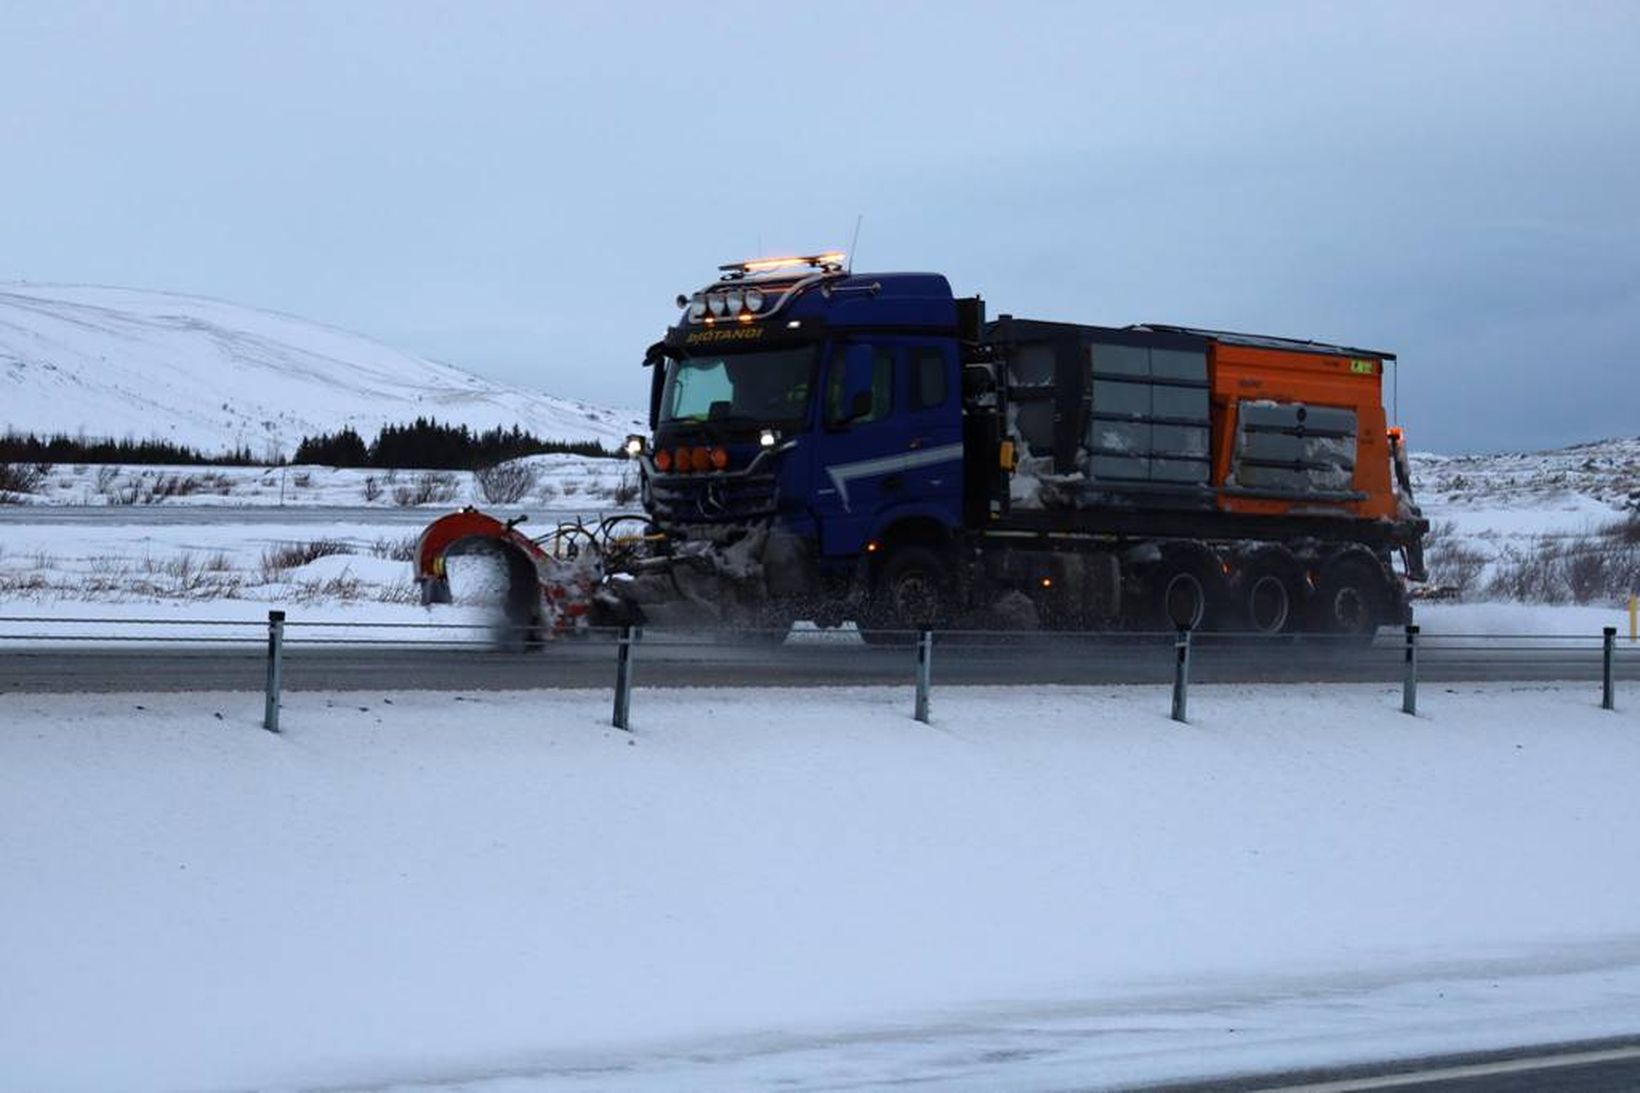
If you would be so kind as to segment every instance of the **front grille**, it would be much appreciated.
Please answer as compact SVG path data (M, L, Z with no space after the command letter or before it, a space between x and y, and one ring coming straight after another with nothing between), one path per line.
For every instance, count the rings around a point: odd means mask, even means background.
M772 515L776 507L777 488L774 474L707 474L655 475L650 479L650 495L652 514L657 519L679 522L728 522Z

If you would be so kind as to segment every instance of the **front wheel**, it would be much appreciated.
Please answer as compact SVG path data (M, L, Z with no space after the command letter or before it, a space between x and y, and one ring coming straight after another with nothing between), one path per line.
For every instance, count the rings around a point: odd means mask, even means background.
M860 627L861 636L869 644L901 644L911 642L915 631L935 628L949 623L953 601L949 568L936 552L923 547L906 547L894 552L876 584Z

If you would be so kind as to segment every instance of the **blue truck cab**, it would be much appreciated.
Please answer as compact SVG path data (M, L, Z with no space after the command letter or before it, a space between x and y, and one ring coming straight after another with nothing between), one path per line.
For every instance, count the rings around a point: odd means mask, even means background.
M950 550L964 521L964 451L958 304L945 277L930 273L853 274L843 267L841 254L730 264L716 283L678 301L683 314L645 359L652 370L649 438L633 438L631 453L642 461L644 509L668 544L651 576L664 576L694 614L707 604L723 615L768 623L860 597L870 583L872 555L911 537L933 551ZM650 589L651 616L667 589Z

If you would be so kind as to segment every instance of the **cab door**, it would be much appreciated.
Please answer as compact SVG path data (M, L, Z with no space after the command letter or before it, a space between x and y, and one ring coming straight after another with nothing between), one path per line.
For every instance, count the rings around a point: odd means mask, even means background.
M908 341L903 348L904 367L901 389L908 432L905 472L909 497L953 527L960 523L964 488L962 421L956 346L948 341Z
M813 509L820 528L821 553L831 556L860 554L879 513L908 493L904 459L912 438L905 415L896 411L900 349L894 345L862 341L834 342L823 372L818 427L814 434Z

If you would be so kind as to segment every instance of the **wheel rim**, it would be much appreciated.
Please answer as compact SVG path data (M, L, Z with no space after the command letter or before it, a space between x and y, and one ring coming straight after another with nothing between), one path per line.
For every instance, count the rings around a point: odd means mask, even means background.
M1162 601L1166 616L1174 625L1193 629L1199 626L1205 613L1205 592L1200 581L1191 573L1181 572L1173 574L1164 587Z
M1350 634L1364 634L1371 623L1371 616L1366 599L1361 590L1352 586L1346 586L1339 589L1334 595L1332 604L1334 621L1339 631Z
M940 597L938 588L932 576L919 570L913 570L900 576L892 590L891 600L895 621L904 627L915 628L932 625L938 618Z
M1285 628L1290 614L1290 600L1285 583L1275 576L1266 574L1254 581L1249 589L1247 602L1250 620L1255 631L1266 634L1277 633Z

